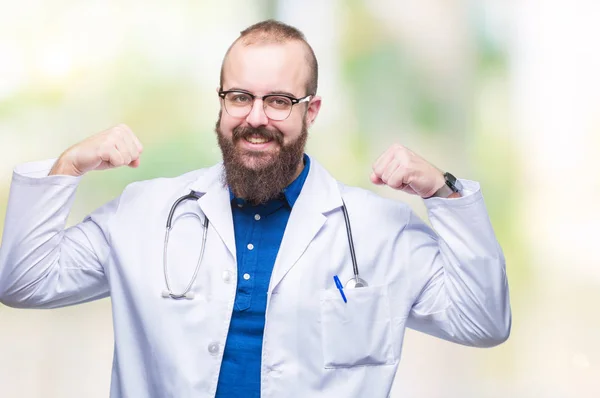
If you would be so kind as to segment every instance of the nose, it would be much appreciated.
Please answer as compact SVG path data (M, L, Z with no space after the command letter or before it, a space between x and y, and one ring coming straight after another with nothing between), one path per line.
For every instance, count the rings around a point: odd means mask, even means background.
M264 111L263 107L263 103L261 99L256 99L253 104L251 110L246 118L246 122L251 126L255 128L269 124L268 123L268 119Z

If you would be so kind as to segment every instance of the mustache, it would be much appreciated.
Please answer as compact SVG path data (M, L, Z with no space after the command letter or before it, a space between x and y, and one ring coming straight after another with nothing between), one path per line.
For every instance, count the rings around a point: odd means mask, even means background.
M283 142L284 138L282 133L277 130L270 130L263 126L256 128L249 126L239 126L234 128L232 132L232 138L233 142L237 142L238 140L247 138L251 136L258 136L265 139L269 140L273 140L281 146L283 146Z

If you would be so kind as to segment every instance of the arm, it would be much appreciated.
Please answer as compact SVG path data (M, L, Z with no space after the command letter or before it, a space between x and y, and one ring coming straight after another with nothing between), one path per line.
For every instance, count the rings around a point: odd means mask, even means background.
M15 169L9 199L0 256L0 302L10 306L23 307L50 308L75 304L109 296L109 289L103 265L110 251L109 223L118 207L118 199L110 202L96 211L76 226L64 229L69 214L80 177L88 171L109 169L126 165L137 168L143 145L126 125L119 125L94 135L66 150L57 161L29 163Z
M412 213L404 233L408 241L407 261L411 266L415 282L421 289L407 319L407 326L425 333L451 341L471 346L488 347L502 343L508 338L511 326L511 315L508 284L505 269L505 259L493 231L478 184L463 180L466 191L460 199L430 198L425 201L434 232Z
M477 183L464 181L465 190L460 194L440 195L446 183L442 172L408 149L399 145L393 145L374 163L371 181L376 184L385 184L393 188L424 197L434 231L411 212L405 227L402 231L400 252L409 268L410 282L418 291L407 321L409 327L450 341L473 346L493 346L501 343L508 338L511 326L511 314L504 256L495 236Z
M108 223L118 204L116 200L99 209L76 226L64 229L73 202L79 178L65 175L47 176L53 161L26 163L15 169L9 197L0 256L0 302L13 307L47 308L71 305L109 296L109 290L102 264L110 252L106 234Z

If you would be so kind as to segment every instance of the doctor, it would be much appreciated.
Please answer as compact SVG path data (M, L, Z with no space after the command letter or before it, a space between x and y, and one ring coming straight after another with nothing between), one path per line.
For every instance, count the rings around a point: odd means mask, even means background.
M382 198L362 189L346 186L333 179L315 159L303 154L308 130L319 114L321 99L317 94L317 60L301 32L280 22L267 21L248 27L230 47L223 61L218 97L221 105L216 131L224 162L174 178L162 178L130 184L121 195L70 228L64 229L80 179L89 171L140 164L142 145L128 126L119 125L68 148L58 159L19 165L14 171L0 255L0 301L15 308L56 308L111 296L115 338L111 397L388 397L399 361L406 326L466 346L491 347L507 340L512 319L503 254L493 232L478 184L444 173L402 145L393 145L374 162L371 181L423 197L434 231L421 221L407 205ZM191 192L194 196L180 202L169 216L175 201ZM169 217L173 227L167 236L164 228Z

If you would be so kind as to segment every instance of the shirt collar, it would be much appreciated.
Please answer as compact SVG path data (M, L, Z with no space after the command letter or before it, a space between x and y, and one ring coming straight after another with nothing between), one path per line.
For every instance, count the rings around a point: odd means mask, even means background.
M285 198L290 208L294 205L300 194L305 181L308 175L310 167L310 159L305 153L303 156L304 167L302 171L298 177L282 191L282 196ZM229 191L230 200L235 202L239 204L246 204L245 200L240 198L236 198L230 188Z

